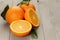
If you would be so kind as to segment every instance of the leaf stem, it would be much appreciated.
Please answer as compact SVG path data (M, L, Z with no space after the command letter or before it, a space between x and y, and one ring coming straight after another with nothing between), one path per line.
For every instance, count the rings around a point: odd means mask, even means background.
M28 0L28 4L29 6L29 2L31 1Z

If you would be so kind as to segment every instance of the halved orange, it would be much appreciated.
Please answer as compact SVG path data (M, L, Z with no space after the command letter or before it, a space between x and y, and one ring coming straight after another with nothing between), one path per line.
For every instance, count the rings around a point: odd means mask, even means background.
M35 11L31 8L29 8L25 13L25 20L29 21L33 26L34 27L38 27L39 25L39 21L36 11Z
M32 28L31 22L30 24L28 21L24 20L17 20L15 21L10 24L10 28L14 35L15 34L17 36L22 36L20 37L28 35L30 32Z

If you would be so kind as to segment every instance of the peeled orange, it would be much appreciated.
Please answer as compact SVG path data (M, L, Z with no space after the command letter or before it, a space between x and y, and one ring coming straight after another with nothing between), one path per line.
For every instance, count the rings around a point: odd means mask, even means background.
M32 28L32 26L28 21L24 20L17 20L15 21L10 24L10 28L14 35L15 34L17 36L22 36L20 37L28 35L30 32Z
M34 27L38 27L39 25L39 21L36 11L35 11L31 8L29 8L25 13L25 20L29 21L33 26Z

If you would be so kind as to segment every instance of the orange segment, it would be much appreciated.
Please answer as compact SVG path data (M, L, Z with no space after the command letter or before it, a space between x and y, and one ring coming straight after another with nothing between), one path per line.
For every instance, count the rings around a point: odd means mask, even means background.
M28 35L32 28L32 26L28 21L24 20L17 20L15 21L10 24L10 28L13 33L17 36L24 36Z
M26 12L25 15L25 19L31 23L34 27L38 27L39 25L39 20L37 14L33 9L29 8Z

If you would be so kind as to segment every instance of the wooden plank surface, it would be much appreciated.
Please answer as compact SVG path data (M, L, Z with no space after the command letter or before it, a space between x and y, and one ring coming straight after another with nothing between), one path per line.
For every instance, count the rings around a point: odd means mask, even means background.
M60 0L39 0L39 2L38 4L36 0L34 0L30 1L34 3L36 8L37 14L39 16L40 22L41 23L40 26L37 31L39 37L37 38L39 39L33 39L31 36L31 35L24 37L18 37L11 33L10 28L9 30L9 26L6 22L6 21L3 20L1 16L0 17L0 40L60 40L60 17L59 19L60 15ZM15 6L20 2L23 0L1 0L0 3L0 13L1 13L6 5L5 6L5 2L7 4L9 4L9 6Z
M9 30L9 25L7 24L5 20L2 20L4 19L0 16L0 40L9 40L9 34L10 34L9 32L10 28ZM0 15L1 13L6 5L9 4L10 7L12 3L12 0L0 0Z
M60 40L60 20L59 22L60 18L59 19L60 15L60 11L59 13L60 9L60 1L58 0L48 0L44 2L41 2L42 7L41 5L40 8L41 11L40 11L42 15L42 21L43 19L42 23L43 21L43 26L44 30L45 40ZM42 6L42 4L43 4L43 5Z
M49 9L53 7L49 7L52 6L52 4L55 5L55 0L48 0L46 1L41 3L40 10L42 17L43 26L44 32L44 36L45 40L57 40L56 36L56 32L55 28L51 22L53 18L53 16L51 12L50 13L51 10ZM50 5L51 6L49 6L49 5Z

